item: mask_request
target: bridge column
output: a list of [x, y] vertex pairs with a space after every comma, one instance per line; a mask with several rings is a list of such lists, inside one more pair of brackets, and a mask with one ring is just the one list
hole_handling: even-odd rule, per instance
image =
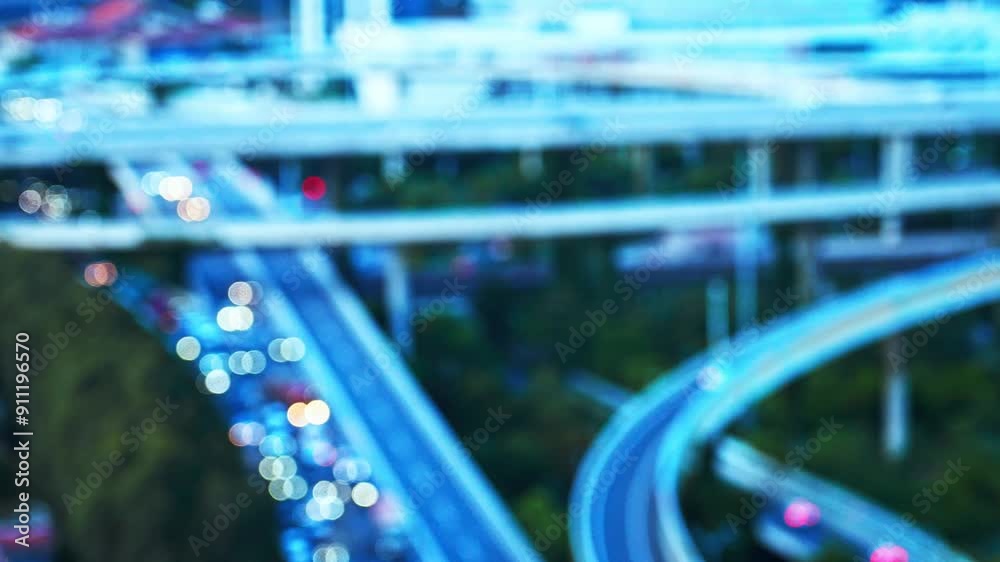
[[729, 335], [729, 291], [728, 282], [722, 277], [712, 277], [706, 287], [706, 341], [709, 346], [725, 340]]
[[[817, 251], [818, 237], [815, 226], [811, 224], [797, 226], [794, 241], [794, 249], [796, 265], [796, 282], [798, 286], [798, 292], [802, 297], [804, 304], [811, 302], [816, 298], [820, 281]], [[818, 164], [816, 146], [809, 141], [800, 145], [796, 164], [797, 168], [796, 172], [800, 191], [814, 191], [818, 178]]]
[[326, 0], [293, 0], [291, 4], [291, 29], [294, 48], [300, 54], [312, 54], [321, 53], [326, 45], [327, 13]]
[[901, 134], [893, 134], [882, 139], [880, 170], [880, 180], [882, 188], [885, 193], [885, 206], [880, 225], [880, 234], [884, 241], [895, 244], [900, 240], [902, 235], [902, 221], [895, 208], [895, 203], [899, 190], [911, 187], [906, 185], [908, 171], [911, 169], [914, 149], [913, 139], [909, 135]]
[[413, 346], [413, 336], [409, 320], [410, 310], [410, 293], [408, 273], [404, 259], [399, 249], [395, 247], [389, 250], [384, 265], [384, 282], [383, 286], [384, 298], [391, 336], [405, 353], [411, 353]]
[[[327, 46], [328, 13], [327, 0], [292, 0], [290, 8], [290, 24], [293, 49], [300, 56], [313, 56], [321, 54], [326, 50]], [[293, 82], [294, 90], [299, 93], [309, 95], [317, 93], [321, 88], [325, 77], [321, 72], [313, 71], [302, 71], [295, 74]]]
[[396, 184], [405, 180], [412, 171], [412, 169], [407, 169], [409, 165], [404, 154], [400, 152], [391, 152], [383, 155], [380, 164], [380, 169], [383, 179], [387, 181], [391, 187], [395, 187]]
[[301, 188], [303, 179], [302, 163], [300, 159], [283, 159], [279, 163], [277, 191], [276, 195], [279, 202], [288, 208], [299, 212], [302, 208]]
[[328, 201], [335, 211], [339, 208], [342, 190], [341, 183], [341, 178], [339, 173], [340, 167], [339, 161], [328, 157], [322, 164], [322, 177], [327, 182], [328, 188]]
[[647, 193], [653, 190], [655, 181], [656, 171], [655, 161], [651, 147], [646, 145], [637, 145], [629, 148], [631, 164], [633, 171], [633, 179], [634, 191], [641, 193]]
[[895, 335], [882, 343], [885, 357], [885, 382], [883, 400], [883, 447], [884, 453], [889, 459], [896, 460], [902, 458], [908, 448], [909, 436], [909, 391], [910, 381], [902, 360], [902, 345], [903, 341], [901, 335]]
[[522, 149], [518, 155], [518, 168], [521, 175], [527, 179], [535, 179], [541, 176], [544, 171], [544, 160], [542, 151], [537, 149]]
[[[736, 314], [737, 330], [749, 326], [757, 314], [758, 272], [759, 241], [760, 227], [755, 219], [753, 217], [742, 226], [736, 248], [735, 288], [736, 294]], [[770, 196], [772, 185], [770, 143], [765, 139], [755, 139], [750, 144], [747, 151], [748, 187], [751, 198], [755, 200], [766, 198]]]

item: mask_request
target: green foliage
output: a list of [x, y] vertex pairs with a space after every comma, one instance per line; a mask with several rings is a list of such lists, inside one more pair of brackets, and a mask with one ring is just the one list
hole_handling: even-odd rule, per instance
[[[88, 562], [176, 561], [194, 558], [188, 536], [201, 536], [204, 523], [220, 514], [219, 505], [233, 503], [238, 493], [247, 493], [253, 501], [208, 548], [201, 550], [199, 560], [278, 560], [272, 502], [250, 487], [236, 450], [226, 441], [226, 426], [209, 399], [195, 391], [190, 368], [164, 352], [158, 340], [142, 331], [127, 313], [111, 304], [90, 315], [79, 312], [100, 295], [83, 287], [60, 256], [1, 252], [0, 258], [9, 274], [0, 292], [5, 317], [3, 336], [10, 343], [19, 330], [29, 333], [36, 358], [50, 341], [60, 340], [68, 322], [75, 322], [80, 328], [31, 380], [31, 417], [33, 429], [31, 491], [33, 501], [43, 500], [51, 509], [62, 550], [61, 559]], [[94, 470], [117, 451], [125, 460], [80, 503], [69, 499]], [[158, 400], [174, 403], [179, 407], [142, 440], [123, 435], [153, 416]], [[11, 379], [4, 379], [4, 404], [10, 404]], [[11, 456], [3, 456], [5, 474], [10, 472]], [[1, 490], [10, 502], [12, 489]]]
[[[806, 462], [802, 469], [837, 483], [901, 515], [910, 514], [914, 525], [937, 534], [976, 559], [989, 559], [997, 546], [990, 543], [997, 524], [996, 505], [1000, 505], [1000, 481], [994, 468], [1000, 465], [1000, 453], [995, 436], [1000, 430], [1000, 419], [996, 407], [1000, 387], [990, 375], [996, 370], [995, 360], [984, 360], [965, 343], [970, 330], [982, 319], [982, 311], [969, 312], [950, 320], [904, 366], [912, 381], [911, 448], [900, 462], [882, 456], [881, 430], [884, 371], [878, 344], [838, 359], [812, 375], [763, 400], [755, 410], [755, 425], [740, 430], [757, 448], [780, 460], [815, 434], [823, 418], [832, 418], [845, 427]], [[695, 505], [711, 504], [717, 496], [720, 482], [694, 482], [691, 495], [697, 498]], [[945, 488], [944, 475], [959, 461], [970, 470]], [[851, 560], [832, 551], [823, 560]], [[717, 515], [734, 506], [720, 503], [715, 507]], [[904, 335], [912, 341], [915, 331]]]

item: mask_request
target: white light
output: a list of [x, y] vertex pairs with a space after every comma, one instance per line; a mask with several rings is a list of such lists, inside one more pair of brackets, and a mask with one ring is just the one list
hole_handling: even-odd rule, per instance
[[375, 504], [379, 496], [377, 488], [372, 484], [368, 482], [361, 482], [354, 486], [351, 496], [354, 503], [362, 507], [370, 507]]
[[215, 369], [223, 369], [226, 365], [223, 359], [223, 356], [218, 354], [208, 354], [201, 357], [199, 361], [199, 369], [204, 375]]
[[223, 394], [230, 388], [230, 378], [228, 373], [220, 369], [216, 369], [205, 375], [205, 386], [208, 391], [214, 394]]
[[272, 480], [276, 478], [275, 471], [275, 462], [278, 458], [274, 457], [266, 456], [259, 462], [258, 469], [259, 472], [262, 477], [268, 480]]
[[275, 479], [277, 480], [272, 480], [268, 487], [269, 494], [277, 501], [283, 501], [288, 499], [288, 494], [285, 489], [285, 480]]
[[370, 477], [371, 473], [370, 467], [367, 462], [359, 459], [345, 458], [338, 460], [334, 465], [332, 472], [336, 481], [344, 483], [356, 482], [366, 480]]
[[252, 286], [248, 283], [243, 281], [239, 281], [231, 284], [228, 290], [228, 299], [235, 305], [239, 305], [243, 306], [251, 304], [254, 295]]
[[193, 186], [191, 180], [184, 176], [167, 176], [160, 181], [158, 186], [159, 194], [165, 199], [169, 201], [181, 201], [190, 197], [193, 190]]
[[332, 482], [325, 480], [321, 480], [314, 485], [313, 490], [313, 496], [320, 499], [331, 497], [337, 497], [336, 488]]
[[277, 479], [278, 478], [288, 479], [296, 475], [297, 469], [297, 462], [290, 456], [279, 456], [274, 463], [274, 473]]
[[263, 353], [257, 350], [251, 350], [243, 355], [241, 362], [241, 365], [244, 371], [249, 374], [258, 374], [262, 372], [266, 365], [266, 359]]
[[306, 405], [304, 415], [308, 423], [315, 425], [321, 425], [327, 422], [330, 417], [330, 410], [327, 404], [322, 400], [313, 400]]
[[254, 316], [252, 310], [245, 306], [226, 306], [219, 310], [217, 314], [217, 323], [221, 329], [228, 332], [249, 330], [252, 326], [254, 321]]
[[268, 346], [268, 353], [272, 360], [280, 363], [285, 362], [285, 358], [283, 356], [281, 352], [281, 345], [284, 340], [283, 338], [278, 338], [271, 341]]
[[169, 175], [163, 171], [150, 171], [143, 175], [142, 179], [140, 181], [140, 187], [147, 195], [154, 196], [160, 194], [160, 183]]
[[[59, 122], [59, 126], [63, 131], [72, 133], [81, 130], [86, 122], [86, 118], [80, 110], [76, 109], [71, 109], [63, 113], [63, 115]], [[150, 195], [156, 195], [155, 191], [154, 193], [150, 193]]]
[[177, 213], [180, 218], [186, 222], [201, 222], [208, 218], [211, 212], [211, 204], [205, 197], [193, 197], [180, 201], [177, 207]]
[[41, 123], [48, 124], [56, 122], [62, 114], [62, 104], [60, 100], [51, 98], [38, 100], [34, 105], [33, 112], [34, 118]]
[[289, 487], [288, 494], [290, 499], [297, 500], [302, 499], [308, 493], [308, 485], [305, 479], [300, 476], [294, 476], [287, 481]]
[[337, 544], [323, 545], [316, 549], [312, 558], [313, 562], [349, 562], [350, 558], [348, 551], [344, 546]]
[[290, 424], [296, 427], [304, 427], [309, 424], [305, 415], [306, 405], [301, 402], [296, 402], [288, 407], [286, 414], [286, 416]]
[[41, 195], [36, 190], [28, 189], [20, 194], [18, 201], [20, 209], [28, 214], [32, 214], [38, 211], [42, 203]]
[[242, 306], [235, 307], [238, 324], [239, 327], [237, 329], [242, 331], [250, 329], [252, 327], [254, 320], [254, 316], [252, 311], [249, 307]]
[[266, 435], [265, 427], [261, 423], [255, 422], [249, 422], [247, 425], [249, 436], [247, 440], [247, 444], [257, 446], [260, 444]]
[[363, 112], [374, 115], [388, 115], [398, 110], [400, 103], [400, 88], [398, 80], [390, 72], [382, 71], [368, 71], [356, 77], [357, 97], [360, 106]]
[[293, 336], [282, 341], [280, 345], [280, 352], [282, 357], [287, 361], [292, 361], [292, 362], [301, 360], [305, 354], [305, 346], [301, 339]]
[[230, 355], [228, 362], [229, 369], [235, 374], [240, 375], [248, 374], [243, 367], [243, 358], [247, 353], [243, 351], [237, 351]]
[[8, 108], [8, 110], [14, 119], [20, 121], [29, 121], [33, 119], [34, 113], [34, 109], [36, 102], [35, 98], [26, 96], [15, 99], [11, 102]]
[[719, 388], [725, 381], [725, 375], [721, 369], [714, 365], [709, 365], [700, 370], [696, 378], [696, 383], [701, 390], [713, 391]]
[[181, 359], [188, 361], [192, 361], [200, 355], [201, 349], [200, 342], [195, 338], [191, 336], [186, 336], [179, 339], [176, 345], [176, 352]]

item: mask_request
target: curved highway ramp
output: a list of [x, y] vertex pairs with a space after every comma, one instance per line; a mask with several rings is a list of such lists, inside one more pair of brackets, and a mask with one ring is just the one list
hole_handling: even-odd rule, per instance
[[[732, 344], [726, 343], [688, 361], [622, 407], [596, 441], [581, 466], [571, 499], [571, 537], [575, 554], [583, 562], [627, 561], [702, 561], [685, 524], [679, 501], [679, 487], [689, 457], [704, 443], [720, 434], [725, 426], [765, 396], [830, 359], [921, 322], [946, 320], [950, 315], [1000, 298], [1000, 252], [994, 250], [875, 283], [857, 292], [830, 299], [774, 323], [768, 330], [743, 332]], [[884, 527], [864, 524], [853, 518], [826, 517], [825, 524], [830, 532], [868, 557], [884, 541]], [[910, 552], [910, 560], [968, 560], [922, 532], [913, 532], [895, 541]], [[815, 482], [795, 480], [799, 492], [811, 492], [821, 503], [829, 501], [834, 512], [851, 503], [838, 490]], [[891, 516], [879, 510], [866, 508], [865, 521], [882, 521]]]

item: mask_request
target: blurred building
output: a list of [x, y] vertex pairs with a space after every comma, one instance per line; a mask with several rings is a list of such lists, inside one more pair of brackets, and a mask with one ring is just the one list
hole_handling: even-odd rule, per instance
[[[709, 27], [720, 24], [731, 26], [765, 26], [847, 24], [871, 21], [885, 14], [896, 11], [908, 4], [945, 4], [948, 0], [840, 0], [833, 2], [822, 0], [705, 0], [698, 2], [672, 2], [668, 4], [643, 0], [470, 0], [469, 13], [476, 17], [530, 21], [549, 23], [568, 22], [591, 13], [609, 14], [615, 12], [615, 17], [627, 19], [631, 27]], [[950, 0], [954, 4], [999, 5], [997, 0]]]

